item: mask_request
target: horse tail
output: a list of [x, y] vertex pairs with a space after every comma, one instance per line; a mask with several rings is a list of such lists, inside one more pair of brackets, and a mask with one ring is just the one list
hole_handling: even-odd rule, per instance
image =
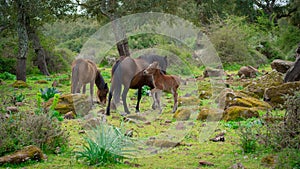
[[76, 93], [76, 90], [79, 79], [78, 75], [79, 73], [79, 67], [77, 63], [73, 68], [72, 66], [72, 76], [71, 89], [71, 93], [74, 93], [72, 94]]
[[116, 72], [115, 71], [120, 64], [125, 58], [125, 56], [121, 56], [119, 60], [118, 59], [114, 65], [113, 65], [111, 73], [112, 75]]
[[113, 95], [114, 103], [116, 104], [120, 102], [120, 97], [122, 85], [119, 74], [115, 74], [117, 75], [113, 76], [111, 91], [114, 93], [112, 93]]

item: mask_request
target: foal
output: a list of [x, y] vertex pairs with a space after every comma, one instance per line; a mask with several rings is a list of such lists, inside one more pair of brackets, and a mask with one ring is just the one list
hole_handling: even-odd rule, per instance
[[152, 75], [152, 77], [154, 85], [154, 89], [151, 90], [151, 93], [154, 100], [156, 100], [157, 105], [160, 110], [159, 114], [162, 111], [160, 103], [160, 99], [162, 91], [166, 92], [171, 93], [173, 94], [174, 102], [173, 110], [172, 113], [173, 113], [177, 110], [178, 104], [178, 99], [177, 101], [178, 95], [177, 90], [180, 84], [180, 78], [174, 75], [164, 75], [159, 68], [158, 62], [154, 62], [148, 66], [143, 72], [144, 74], [148, 74]]

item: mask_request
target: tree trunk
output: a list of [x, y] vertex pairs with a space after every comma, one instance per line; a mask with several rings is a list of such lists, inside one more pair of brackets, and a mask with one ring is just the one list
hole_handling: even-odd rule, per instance
[[25, 25], [26, 20], [26, 16], [24, 4], [23, 0], [18, 0], [16, 1], [17, 5], [17, 21], [18, 43], [18, 50], [17, 61], [16, 74], [17, 80], [23, 80], [25, 83], [26, 81], [26, 61], [28, 49], [28, 36], [26, 28], [26, 23]]
[[120, 56], [126, 56], [124, 57], [130, 56], [128, 42], [127, 36], [126, 38], [117, 43], [117, 48]]
[[128, 44], [128, 40], [126, 36], [126, 34], [121, 23], [118, 21], [116, 17], [110, 17], [110, 19], [112, 23], [113, 32], [115, 36], [115, 39], [117, 43], [117, 47], [120, 57], [124, 56], [126, 57], [130, 56], [129, 48]]
[[30, 21], [28, 17], [26, 24], [26, 27], [28, 32], [29, 38], [32, 42], [34, 50], [37, 56], [37, 60], [36, 64], [41, 72], [43, 74], [47, 76], [51, 75], [50, 74], [47, 68], [47, 66], [45, 58], [46, 53], [42, 46], [41, 47], [40, 40], [35, 29], [31, 26], [30, 25]]
[[300, 58], [297, 58], [294, 64], [287, 72], [284, 78], [284, 81], [285, 83], [288, 82], [300, 81]]

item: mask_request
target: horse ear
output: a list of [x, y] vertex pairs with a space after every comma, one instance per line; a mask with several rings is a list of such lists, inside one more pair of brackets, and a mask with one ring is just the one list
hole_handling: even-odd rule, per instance
[[104, 89], [108, 89], [108, 86], [106, 82], [104, 88]]

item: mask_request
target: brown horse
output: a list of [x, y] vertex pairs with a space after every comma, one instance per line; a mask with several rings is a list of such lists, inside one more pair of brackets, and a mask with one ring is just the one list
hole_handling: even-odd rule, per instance
[[[155, 88], [152, 81], [152, 77], [149, 75], [144, 75], [143, 70], [150, 64], [154, 61], [158, 62], [162, 68], [165, 73], [167, 66], [167, 57], [165, 57], [154, 55], [144, 55], [134, 59], [130, 57], [121, 57], [114, 65], [112, 69], [111, 89], [109, 93], [108, 102], [106, 113], [108, 115], [110, 115], [110, 106], [116, 106], [116, 104], [120, 102], [120, 96], [122, 84], [124, 87], [122, 94], [123, 105], [125, 113], [130, 114], [129, 110], [127, 106], [126, 97], [129, 89], [138, 89], [138, 98], [136, 108], [136, 112], [139, 112], [139, 104], [141, 99], [142, 93], [142, 88], [145, 84], [151, 88]], [[114, 96], [113, 102], [111, 103], [112, 96]]]
[[86, 84], [90, 82], [90, 87], [91, 103], [93, 104], [94, 85], [95, 83], [98, 89], [97, 94], [98, 98], [100, 101], [100, 103], [106, 103], [106, 98], [108, 91], [108, 87], [100, 73], [101, 72], [97, 69], [97, 65], [92, 61], [87, 59], [78, 59], [72, 62], [72, 78], [71, 93], [80, 93], [81, 87], [82, 89], [82, 93], [85, 94], [86, 90]]
[[146, 68], [143, 72], [146, 75], [152, 75], [153, 81], [155, 87], [151, 91], [151, 93], [153, 97], [153, 99], [156, 99], [156, 101], [157, 105], [160, 110], [159, 114], [162, 111], [160, 103], [160, 99], [162, 91], [166, 92], [171, 93], [173, 94], [174, 102], [173, 110], [172, 113], [173, 113], [177, 110], [178, 104], [178, 100], [177, 102], [178, 95], [177, 90], [180, 84], [181, 79], [178, 77], [174, 75], [163, 75], [165, 74], [161, 73], [160, 68], [158, 62], [155, 61]]

